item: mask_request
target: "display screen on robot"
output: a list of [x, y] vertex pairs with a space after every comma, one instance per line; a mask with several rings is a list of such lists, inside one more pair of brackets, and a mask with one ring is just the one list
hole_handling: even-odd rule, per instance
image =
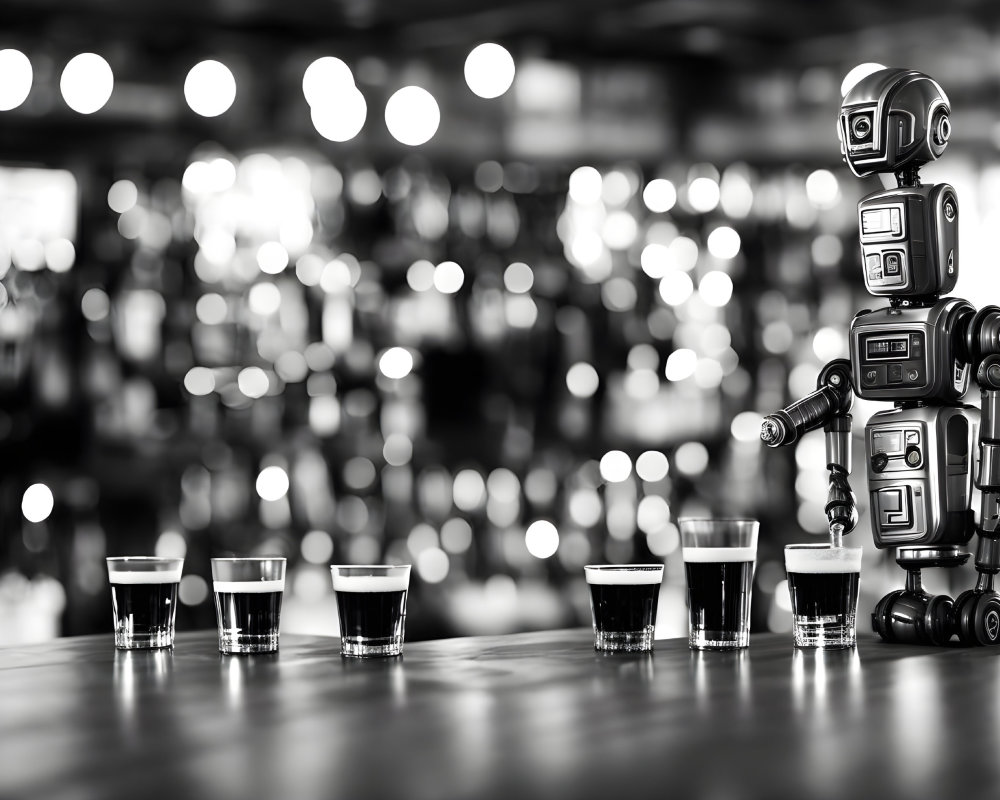
[[903, 336], [896, 338], [867, 338], [866, 343], [866, 355], [868, 359], [875, 360], [883, 359], [900, 360], [905, 360], [909, 358], [909, 336]]
[[902, 234], [902, 209], [898, 206], [886, 206], [863, 211], [861, 215], [861, 229], [862, 237], [888, 234], [897, 235]]
[[898, 430], [892, 431], [872, 431], [872, 451], [892, 454], [900, 452], [902, 444], [902, 433]]

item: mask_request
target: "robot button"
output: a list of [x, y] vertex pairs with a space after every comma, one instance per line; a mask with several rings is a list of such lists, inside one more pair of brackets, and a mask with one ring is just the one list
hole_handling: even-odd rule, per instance
[[861, 376], [863, 385], [870, 387], [875, 387], [886, 384], [886, 374], [884, 364], [878, 366], [868, 367], [863, 370]]
[[890, 276], [896, 276], [900, 275], [901, 269], [901, 255], [897, 252], [889, 252], [884, 255], [884, 267], [885, 275]]
[[917, 369], [912, 369], [907, 372], [907, 381], [915, 383], [920, 379], [920, 373]]
[[902, 383], [903, 379], [903, 368], [902, 364], [888, 364], [888, 383]]

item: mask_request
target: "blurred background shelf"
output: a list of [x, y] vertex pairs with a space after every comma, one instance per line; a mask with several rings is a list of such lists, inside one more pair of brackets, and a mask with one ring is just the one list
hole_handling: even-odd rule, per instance
[[[587, 624], [586, 562], [664, 560], [659, 636], [678, 635], [686, 625], [676, 519], [699, 513], [757, 515], [763, 522], [753, 610], [755, 630], [791, 629], [780, 547], [823, 533], [826, 484], [822, 436], [809, 435], [793, 450], [764, 453], [757, 439], [760, 416], [811, 390], [820, 365], [844, 354], [852, 314], [872, 304], [858, 272], [856, 202], [879, 184], [853, 179], [841, 163], [834, 125], [845, 75], [865, 61], [911, 67], [935, 76], [952, 100], [954, 136], [949, 151], [923, 175], [955, 186], [963, 204], [960, 294], [983, 306], [997, 286], [992, 267], [1000, 182], [999, 9], [992, 3], [606, 2], [441, 2], [6, 0], [0, 6], [0, 51], [17, 50], [32, 68], [24, 98], [16, 98], [16, 60], [0, 60], [0, 355], [0, 643], [109, 630], [104, 556], [140, 553], [186, 554], [179, 628], [211, 627], [210, 555], [272, 553], [290, 558], [283, 629], [302, 633], [336, 633], [328, 564], [387, 559], [415, 564], [407, 637], [486, 634]], [[236, 97], [211, 117], [194, 112], [185, 90], [191, 68], [208, 60], [228, 67]], [[492, 98], [472, 92], [465, 59], [484, 41], [504, 46], [515, 68], [509, 89]], [[866, 545], [862, 609], [901, 583], [902, 572], [871, 544], [861, 477], [855, 478], [863, 517], [854, 537]], [[80, 53], [100, 54], [114, 77], [102, 104], [92, 74], [76, 99], [64, 69]], [[403, 87], [419, 87], [434, 100], [386, 117], [391, 98]], [[302, 78], [320, 58], [332, 71], [308, 100]], [[925, 576], [932, 591], [968, 586], [968, 573]], [[878, 404], [855, 404], [856, 434]]]

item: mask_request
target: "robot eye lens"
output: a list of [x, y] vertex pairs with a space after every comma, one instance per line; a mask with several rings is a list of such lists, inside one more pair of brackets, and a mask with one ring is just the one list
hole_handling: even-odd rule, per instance
[[935, 116], [932, 128], [934, 143], [940, 146], [946, 145], [950, 138], [951, 132], [951, 125], [948, 117], [945, 113], [941, 112]]
[[855, 140], [865, 140], [871, 135], [872, 129], [872, 123], [868, 116], [859, 115], [852, 120], [851, 127], [852, 134]]

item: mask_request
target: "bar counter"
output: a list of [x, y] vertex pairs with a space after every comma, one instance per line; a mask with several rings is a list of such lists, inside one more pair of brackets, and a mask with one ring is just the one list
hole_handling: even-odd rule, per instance
[[180, 632], [172, 651], [115, 651], [111, 634], [0, 649], [0, 798], [19, 798], [406, 798], [411, 800], [557, 798], [902, 798], [997, 797], [1000, 789], [1000, 650], [888, 645], [862, 633], [856, 650], [795, 650], [789, 634], [755, 634], [746, 652], [690, 652], [684, 639], [657, 640], [653, 654], [605, 654], [594, 651], [589, 629], [409, 642], [400, 658], [342, 659], [337, 638], [283, 635], [279, 654], [225, 657], [217, 653], [215, 631]]

